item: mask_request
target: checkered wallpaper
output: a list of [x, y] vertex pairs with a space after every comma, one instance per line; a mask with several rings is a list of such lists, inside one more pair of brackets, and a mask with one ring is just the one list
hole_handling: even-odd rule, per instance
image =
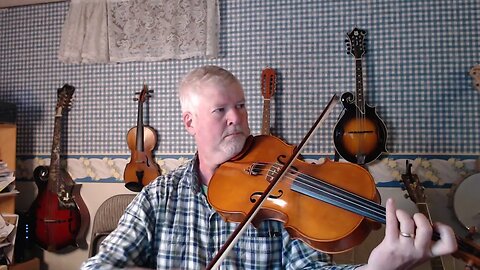
[[[65, 128], [66, 138], [64, 151], [71, 155], [130, 155], [125, 138], [127, 131], [137, 123], [137, 103], [133, 100], [135, 92], [141, 91], [144, 81], [155, 93], [145, 106], [145, 121], [158, 131], [157, 155], [178, 154], [192, 154], [195, 150], [193, 141], [184, 130], [181, 122], [179, 105], [176, 98], [176, 85], [180, 77], [191, 68], [206, 64], [220, 65], [232, 71], [243, 83], [248, 101], [250, 123], [253, 133], [260, 133], [263, 103], [260, 90], [260, 73], [266, 65], [275, 68], [279, 75], [279, 83], [272, 105], [272, 132], [292, 144], [298, 143], [316, 119], [332, 95], [355, 90], [354, 58], [346, 53], [345, 34], [356, 26], [367, 31], [367, 50], [363, 64], [365, 72], [365, 97], [368, 104], [376, 107], [388, 130], [387, 148], [391, 154], [459, 154], [480, 155], [480, 93], [473, 88], [468, 71], [480, 62], [480, 4], [477, 0], [463, 1], [346, 1], [330, 0], [322, 1], [276, 0], [254, 1], [219, 0], [221, 21], [220, 38], [220, 58], [211, 60], [203, 59], [174, 60], [161, 62], [135, 62], [119, 64], [63, 64], [56, 59], [63, 22], [68, 9], [68, 2], [0, 9], [0, 100], [18, 104], [18, 141], [17, 151], [19, 155], [49, 155], [52, 138], [56, 90], [66, 82], [77, 87], [74, 104], [68, 115], [68, 124]], [[334, 150], [332, 132], [341, 108], [339, 104], [305, 150], [307, 154], [332, 155]]]

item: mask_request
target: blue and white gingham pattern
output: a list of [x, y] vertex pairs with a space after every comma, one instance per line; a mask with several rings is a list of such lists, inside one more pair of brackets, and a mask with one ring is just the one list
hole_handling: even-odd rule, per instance
[[[272, 132], [292, 144], [297, 144], [315, 120], [333, 93], [341, 93], [355, 90], [353, 57], [346, 54], [344, 41], [346, 33], [356, 26], [367, 31], [367, 51], [364, 62], [366, 99], [377, 111], [386, 124], [389, 136], [387, 146], [390, 153], [436, 154], [451, 153], [480, 154], [480, 94], [473, 89], [468, 71], [480, 61], [479, 33], [480, 5], [477, 0], [461, 1], [338, 1], [334, 0], [320, 1], [283, 0], [249, 1], [221, 0], [219, 4], [221, 21], [220, 34], [220, 58], [211, 60], [197, 58], [159, 62], [137, 62], [109, 65], [98, 64], [82, 65], [63, 64], [58, 61], [57, 55], [63, 21], [68, 9], [68, 3], [64, 2], [11, 8], [0, 10], [0, 100], [16, 103], [18, 110], [18, 154], [33, 155], [49, 154], [51, 146], [56, 90], [66, 82], [77, 88], [74, 104], [68, 116], [68, 127], [64, 144], [69, 154], [97, 154], [130, 155], [125, 138], [127, 131], [137, 123], [137, 103], [133, 101], [134, 92], [140, 91], [144, 82], [155, 92], [145, 108], [146, 121], [159, 132], [156, 154], [181, 153], [192, 154], [195, 150], [193, 141], [183, 129], [176, 93], [176, 85], [181, 76], [193, 67], [206, 64], [216, 64], [231, 70], [243, 83], [247, 97], [252, 131], [259, 134], [262, 115], [262, 98], [260, 92], [260, 76], [262, 68], [269, 65], [279, 72], [279, 83], [272, 105]], [[340, 104], [305, 149], [306, 153], [331, 155], [334, 151], [332, 131], [341, 109]]]

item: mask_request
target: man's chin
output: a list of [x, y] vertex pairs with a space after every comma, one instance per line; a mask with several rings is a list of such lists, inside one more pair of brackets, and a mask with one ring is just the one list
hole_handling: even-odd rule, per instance
[[222, 149], [228, 158], [227, 160], [231, 159], [242, 151], [246, 140], [247, 136], [246, 136], [242, 134], [239, 134], [234, 136], [229, 136], [226, 138], [222, 144]]

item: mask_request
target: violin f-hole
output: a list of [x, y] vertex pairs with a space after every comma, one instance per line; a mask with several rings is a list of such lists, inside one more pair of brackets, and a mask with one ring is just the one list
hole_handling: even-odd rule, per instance
[[[250, 202], [254, 203], [258, 200], [256, 199], [261, 196], [264, 192], [262, 191], [256, 191], [258, 192], [254, 192], [250, 197]], [[284, 193], [283, 190], [279, 189], [277, 194], [272, 194], [271, 192], [268, 196], [269, 199], [278, 199], [282, 197]]]

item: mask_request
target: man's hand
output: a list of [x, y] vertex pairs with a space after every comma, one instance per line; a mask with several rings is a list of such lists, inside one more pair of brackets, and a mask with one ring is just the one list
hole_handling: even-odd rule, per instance
[[[386, 203], [386, 220], [385, 237], [381, 243], [373, 250], [369, 257], [368, 264], [359, 269], [392, 270], [400, 270], [410, 269], [421, 264], [435, 256], [440, 256], [452, 253], [457, 249], [457, 242], [453, 230], [448, 226], [440, 223], [436, 223], [433, 228], [427, 218], [423, 214], [417, 213], [412, 218], [409, 214], [402, 210], [396, 209], [395, 205], [392, 199], [388, 199]], [[440, 234], [440, 240], [433, 242], [432, 237], [433, 229]]]

